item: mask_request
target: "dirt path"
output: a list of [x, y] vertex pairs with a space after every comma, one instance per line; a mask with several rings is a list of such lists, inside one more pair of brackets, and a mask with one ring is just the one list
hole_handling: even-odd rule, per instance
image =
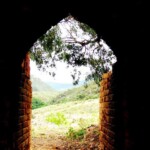
[[33, 138], [32, 141], [32, 149], [30, 150], [60, 150], [58, 149], [63, 148], [63, 140], [59, 139], [46, 138], [36, 137], [38, 138]]
[[32, 149], [30, 150], [98, 150], [99, 144], [99, 134], [95, 134], [97, 133], [94, 131], [98, 131], [98, 126], [91, 126], [91, 127], [87, 129], [87, 132], [83, 140], [72, 140], [66, 139], [66, 138], [59, 135], [57, 135], [49, 137], [36, 137], [32, 138]]

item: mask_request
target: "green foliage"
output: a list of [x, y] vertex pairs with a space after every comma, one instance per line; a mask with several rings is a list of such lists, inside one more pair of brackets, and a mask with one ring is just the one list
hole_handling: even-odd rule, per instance
[[50, 91], [33, 91], [32, 94], [32, 99], [39, 99], [39, 100], [47, 105], [53, 104], [54, 102], [55, 97], [57, 96], [59, 92], [58, 93], [54, 93]]
[[52, 99], [56, 96], [58, 92], [57, 92], [54, 90], [49, 86], [45, 83], [43, 82], [38, 78], [36, 78], [31, 75], [32, 87], [33, 92], [32, 93], [32, 109], [36, 109], [42, 107], [47, 106]]
[[35, 98], [32, 98], [32, 109], [35, 109], [40, 108], [44, 106], [46, 106], [46, 104], [39, 99]]
[[[117, 59], [111, 50], [101, 38], [100, 42], [98, 36], [96, 33], [93, 29], [86, 24], [80, 22], [76, 20], [71, 16], [68, 16], [62, 20], [56, 25], [54, 26], [49, 30], [34, 43], [30, 50], [32, 59], [35, 60], [38, 67], [43, 69], [44, 70], [49, 67], [54, 68], [56, 67], [56, 63], [57, 61], [61, 61], [66, 62], [68, 66], [74, 66], [72, 67], [76, 68], [79, 66], [87, 66], [90, 68], [91, 72], [85, 77], [87, 82], [88, 81], [92, 79], [99, 85], [100, 79], [101, 81], [101, 75], [105, 72], [109, 71], [113, 63], [114, 62], [111, 60]], [[74, 69], [74, 71], [72, 74], [73, 80], [73, 84], [78, 84], [80, 78], [81, 72], [79, 73], [77, 69]], [[65, 37], [64, 38], [62, 33], [64, 29], [66, 33], [67, 33]], [[50, 72], [49, 71], [50, 75], [55, 76], [55, 72]], [[80, 40], [78, 39], [80, 36]]]
[[[94, 115], [90, 120], [82, 118], [78, 118], [80, 119], [75, 121], [78, 122], [79, 128], [77, 129], [72, 128], [74, 127], [69, 127], [68, 131], [66, 133], [66, 137], [73, 140], [75, 139], [82, 140], [83, 139], [85, 134], [86, 134], [86, 127], [87, 129], [90, 125], [91, 127], [91, 121], [92, 123], [96, 121], [92, 120], [94, 117]], [[96, 135], [97, 134], [98, 136], [99, 132], [96, 130], [95, 130], [92, 132]]]
[[86, 101], [90, 99], [94, 99], [99, 98], [99, 88], [94, 82], [90, 82], [87, 86], [88, 87], [82, 86], [70, 89], [66, 91], [62, 92], [56, 92], [52, 90], [48, 91], [33, 91], [32, 94], [32, 108], [34, 109], [42, 107], [49, 105], [52, 105], [60, 103], [64, 103], [72, 101]]
[[64, 114], [60, 112], [55, 113], [57, 114], [51, 113], [48, 117], [47, 115], [46, 121], [53, 123], [57, 125], [60, 125], [67, 124], [67, 120]]
[[87, 86], [88, 87], [83, 86], [75, 88], [70, 89], [59, 94], [54, 98], [53, 99], [53, 104], [60, 103], [64, 103], [70, 101], [83, 101], [91, 99], [99, 98], [99, 87], [94, 82], [90, 82]]
[[[98, 124], [99, 120], [99, 100], [97, 99], [90, 99], [92, 100], [80, 101], [71, 101], [69, 102], [52, 105], [32, 110], [32, 129], [34, 129], [35, 130], [31, 132], [34, 133], [31, 135], [41, 137], [41, 133], [47, 133], [47, 134], [52, 132], [62, 134], [60, 135], [66, 136], [66, 134], [69, 130], [70, 127], [73, 127], [74, 130], [77, 131], [81, 129], [84, 129], [88, 127], [92, 124]], [[58, 126], [55, 123], [55, 129], [53, 125], [50, 125], [49, 121], [46, 120], [47, 116], [49, 117], [51, 113], [52, 119], [54, 116], [56, 117], [57, 112], [63, 114], [67, 123], [65, 124], [63, 123]], [[42, 126], [41, 127], [41, 122], [43, 122]], [[55, 115], [54, 113], [55, 111]]]
[[81, 29], [85, 32], [90, 34], [91, 35], [93, 36], [91, 37], [96, 37], [98, 35], [96, 33], [91, 27], [84, 23], [80, 23], [79, 25]]
[[83, 139], [86, 132], [86, 130], [82, 128], [83, 129], [76, 130], [71, 127], [70, 127], [67, 133], [66, 132], [66, 137], [70, 139], [74, 139], [72, 140], [76, 139], [80, 140]]

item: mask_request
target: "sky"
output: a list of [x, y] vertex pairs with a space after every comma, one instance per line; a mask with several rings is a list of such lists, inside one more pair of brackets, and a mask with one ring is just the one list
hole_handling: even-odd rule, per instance
[[[41, 79], [42, 81], [47, 82], [64, 83], [73, 83], [73, 80], [71, 76], [71, 72], [73, 72], [73, 67], [70, 66], [68, 69], [67, 66], [65, 63], [61, 62], [57, 62], [56, 65], [56, 69], [53, 71], [57, 74], [56, 75], [55, 77], [50, 76], [48, 73], [41, 71], [37, 68], [36, 63], [31, 60], [30, 61], [30, 71], [31, 75], [35, 76], [36, 77]], [[63, 23], [59, 25], [59, 26], [61, 30], [61, 39], [69, 37], [71, 35], [68, 35], [68, 30], [70, 31], [71, 26], [68, 24]], [[79, 41], [89, 40], [90, 36], [83, 33], [81, 29], [78, 29], [78, 33], [77, 31], [76, 34], [72, 33], [71, 36]], [[89, 75], [90, 73], [90, 69], [84, 66], [83, 66], [79, 68], [78, 66], [77, 70], [81, 72], [80, 79], [80, 81], [84, 81], [84, 80], [88, 73]], [[110, 49], [108, 45], [101, 39], [100, 44], [102, 44], [104, 48], [104, 49], [108, 51]], [[91, 51], [91, 52], [95, 59], [96, 59], [97, 56], [99, 59], [99, 55], [93, 53], [93, 51]], [[115, 63], [116, 59], [113, 59], [112, 62]], [[48, 68], [47, 71], [50, 69], [52, 70], [52, 68]], [[75, 23], [75, 21], [73, 25], [77, 25]], [[84, 50], [86, 51], [85, 48]], [[83, 53], [85, 53], [84, 51]]]
[[[72, 83], [73, 81], [71, 75], [71, 73], [70, 72], [74, 69], [70, 67], [71, 68], [66, 68], [66, 64], [62, 62], [58, 62], [56, 65], [57, 68], [55, 69], [56, 75], [55, 77], [50, 76], [48, 73], [42, 71], [38, 71], [40, 70], [38, 69], [35, 62], [30, 59], [30, 71], [31, 75], [35, 76], [36, 77], [41, 79], [42, 81], [47, 82], [63, 83]], [[90, 71], [89, 68], [85, 67], [80, 67], [79, 70], [80, 70], [82, 74], [81, 75], [80, 81], [84, 80], [85, 78], [86, 73]]]

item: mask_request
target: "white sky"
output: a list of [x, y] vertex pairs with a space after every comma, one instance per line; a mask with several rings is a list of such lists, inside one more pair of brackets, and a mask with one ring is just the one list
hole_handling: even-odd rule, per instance
[[[47, 81], [58, 83], [73, 83], [73, 79], [72, 79], [70, 71], [71, 73], [72, 69], [70, 66], [70, 68], [66, 68], [66, 64], [61, 62], [58, 62], [56, 65], [57, 68], [55, 69], [56, 75], [55, 77], [50, 76], [48, 73], [42, 71], [38, 71], [40, 70], [38, 69], [35, 62], [30, 59], [30, 73], [36, 77], [40, 78], [42, 81], [49, 82]], [[85, 78], [86, 73], [90, 71], [89, 68], [84, 67], [80, 67], [79, 69], [81, 72], [81, 76], [80, 81], [84, 80]]]
[[[71, 72], [73, 69], [73, 67], [66, 68], [67, 65], [65, 63], [59, 62], [56, 64], [56, 68], [54, 72], [56, 73], [55, 77], [50, 76], [49, 74], [45, 72], [39, 71], [36, 65], [36, 63], [31, 60], [30, 61], [30, 73], [36, 77], [40, 78], [42, 80], [47, 82], [47, 81], [59, 83], [73, 83], [73, 80], [71, 76]], [[90, 72], [90, 69], [86, 67], [82, 67], [78, 68], [80, 67], [76, 68], [81, 72], [80, 79], [80, 81], [84, 80], [86, 75]], [[65, 25], [61, 24], [63, 25], [60, 25], [61, 30], [62, 34], [61, 33], [62, 38], [65, 37], [67, 37], [67, 31], [64, 27], [65, 26], [65, 27], [69, 29], [69, 26], [64, 24]], [[80, 36], [85, 39], [89, 38], [90, 37], [86, 35], [82, 35], [84, 34], [79, 30], [78, 32], [77, 39], [80, 40]], [[102, 39], [101, 41], [101, 45], [102, 43], [105, 49], [109, 49], [109, 47]], [[116, 59], [112, 60], [114, 61], [113, 64], [116, 60]], [[51, 69], [52, 71], [52, 68], [48, 68]]]

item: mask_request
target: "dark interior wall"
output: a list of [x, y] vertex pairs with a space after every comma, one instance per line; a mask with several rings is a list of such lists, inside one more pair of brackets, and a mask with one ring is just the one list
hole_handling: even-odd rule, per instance
[[[149, 126], [148, 122], [149, 114], [148, 101], [149, 103], [149, 92], [146, 86], [149, 81], [148, 68], [149, 68], [148, 64], [149, 57], [148, 53], [149, 49], [148, 41], [149, 33], [148, 35], [149, 27], [149, 6], [145, 1], [139, 0], [130, 2], [126, 1], [113, 1], [87, 2], [82, 4], [78, 1], [69, 3], [64, 1], [60, 3], [56, 1], [51, 4], [47, 1], [42, 1], [38, 2], [33, 0], [31, 1], [9, 2], [7, 1], [0, 5], [0, 15], [1, 21], [0, 25], [1, 33], [1, 45], [0, 64], [1, 66], [0, 81], [2, 87], [0, 101], [1, 101], [0, 110], [0, 141], [1, 149], [10, 149], [14, 140], [12, 134], [15, 130], [14, 123], [17, 106], [16, 105], [18, 98], [18, 88], [20, 84], [21, 76], [21, 70], [20, 66], [24, 58], [26, 53], [39, 36], [46, 32], [51, 26], [55, 24], [70, 13], [80, 21], [86, 23], [95, 29], [100, 37], [102, 37], [112, 49], [116, 55], [118, 60], [114, 68], [113, 74], [114, 78], [114, 97], [117, 102], [116, 108], [117, 112], [117, 120], [116, 122], [117, 128], [116, 132], [118, 139], [116, 139], [118, 148], [122, 150], [133, 149], [145, 149], [148, 144]], [[57, 5], [62, 6], [58, 8]]]
[[0, 97], [0, 149], [3, 150], [18, 150], [29, 149], [30, 141], [30, 132], [31, 110], [31, 94], [32, 96], [30, 77], [29, 59], [28, 55], [25, 55], [23, 60], [22, 61], [17, 57], [12, 56], [12, 57], [5, 59], [4, 60], [5, 56], [4, 57], [0, 59], [2, 67], [1, 66], [0, 81], [1, 88]]
[[10, 147], [13, 147], [13, 142], [12, 144], [14, 129], [16, 132], [15, 125], [16, 118], [17, 108], [16, 110], [17, 106], [18, 94], [20, 74], [21, 70], [20, 70], [18, 61], [16, 61], [15, 56], [13, 60], [5, 55], [1, 55], [0, 58], [1, 58], [0, 61], [1, 68], [0, 79], [1, 90], [0, 95], [0, 149], [10, 149]]

